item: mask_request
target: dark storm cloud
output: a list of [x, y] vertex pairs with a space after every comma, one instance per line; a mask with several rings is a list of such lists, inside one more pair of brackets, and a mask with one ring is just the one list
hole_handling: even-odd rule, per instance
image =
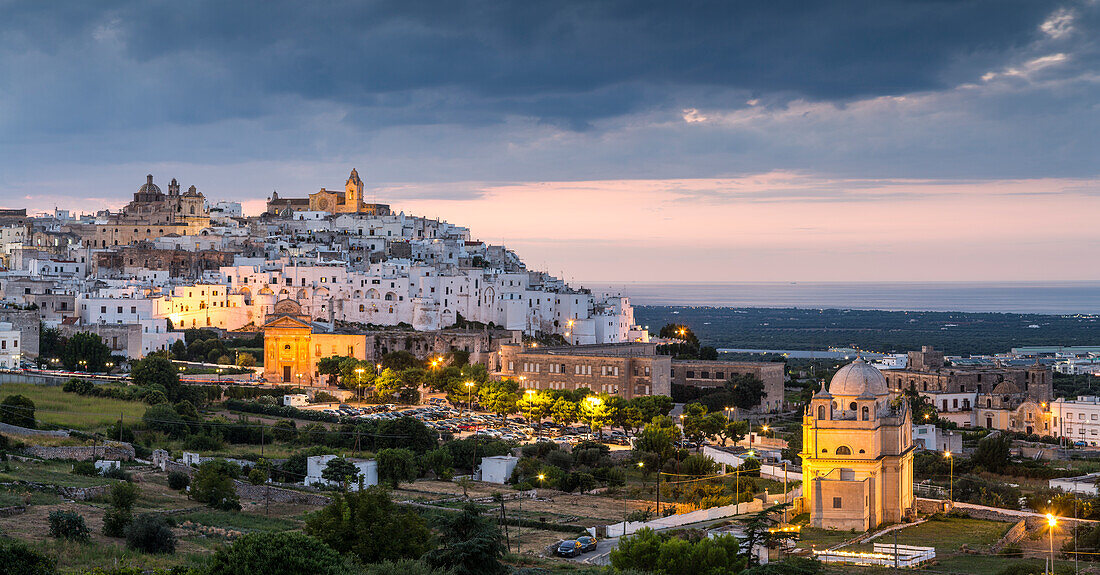
[[[960, 68], [997, 60], [1032, 41], [1052, 5], [1028, 0], [864, 2], [523, 2], [217, 2], [36, 2], [3, 4], [4, 31], [0, 33], [0, 58], [14, 58], [28, 68], [38, 107], [52, 114], [70, 107], [88, 114], [72, 127], [158, 120], [186, 124], [277, 113], [279, 97], [336, 103], [355, 109], [357, 120], [373, 126], [414, 123], [490, 123], [512, 113], [577, 129], [599, 120], [674, 101], [684, 90], [718, 88], [718, 100], [731, 88], [755, 97], [775, 93], [818, 100], [838, 100], [943, 88]], [[64, 76], [35, 82], [35, 66], [52, 66]]]

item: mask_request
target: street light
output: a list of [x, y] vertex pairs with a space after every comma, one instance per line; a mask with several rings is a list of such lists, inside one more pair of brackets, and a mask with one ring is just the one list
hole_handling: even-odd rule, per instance
[[950, 500], [953, 507], [953, 460], [952, 455], [950, 451], [946, 451], [944, 455], [949, 461], [950, 466], [949, 485]]
[[1053, 532], [1056, 525], [1056, 519], [1050, 512], [1046, 515], [1049, 528], [1049, 541], [1050, 565], [1049, 574], [1054, 575], [1054, 565], [1053, 542]]
[[[464, 383], [468, 390], [468, 397], [467, 410], [472, 412], [472, 390], [475, 384], [471, 380]], [[476, 425], [475, 423], [475, 433], [476, 431]]]
[[359, 367], [354, 370], [357, 375], [357, 394], [361, 394], [362, 384], [362, 375], [365, 371], [365, 368]]

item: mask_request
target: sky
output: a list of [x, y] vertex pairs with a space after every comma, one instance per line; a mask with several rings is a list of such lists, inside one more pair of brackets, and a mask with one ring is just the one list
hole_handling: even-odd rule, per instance
[[366, 196], [402, 211], [469, 226], [474, 237], [514, 248], [531, 267], [583, 281], [973, 281], [1100, 280], [1100, 2], [880, 0], [841, 2], [555, 1], [493, 2], [386, 0], [363, 2], [0, 1], [0, 206], [90, 211], [123, 207], [150, 172], [163, 187], [172, 177], [216, 200], [242, 201], [247, 213], [258, 213], [274, 189], [282, 196], [304, 196], [323, 187], [339, 189], [354, 167], [367, 185]]

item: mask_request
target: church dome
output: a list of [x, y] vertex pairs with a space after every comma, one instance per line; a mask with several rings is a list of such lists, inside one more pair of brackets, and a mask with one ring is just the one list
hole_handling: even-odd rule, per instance
[[835, 396], [853, 397], [868, 394], [875, 396], [888, 395], [889, 391], [886, 379], [879, 370], [860, 359], [857, 360], [839, 369], [830, 381], [829, 393]]
[[146, 192], [157, 193], [157, 194], [161, 193], [161, 189], [157, 185], [153, 183], [153, 177], [151, 174], [147, 176], [147, 182], [139, 189], [139, 193]]

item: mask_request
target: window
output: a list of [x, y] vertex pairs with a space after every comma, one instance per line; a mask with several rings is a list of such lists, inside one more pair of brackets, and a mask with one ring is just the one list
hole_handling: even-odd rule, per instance
[[857, 409], [857, 405], [855, 402], [851, 402], [849, 408], [850, 410], [854, 411]]
[[846, 446], [841, 446], [836, 449], [836, 455], [850, 455], [851, 453], [851, 449]]
[[818, 407], [817, 414], [818, 412], [817, 418], [820, 419], [825, 419], [825, 406], [823, 405], [819, 405]]
[[833, 507], [834, 509], [838, 509], [842, 508], [842, 498], [840, 497], [833, 497]]
[[866, 421], [869, 420], [869, 407], [867, 406], [863, 406], [861, 410], [862, 418], [862, 420]]

